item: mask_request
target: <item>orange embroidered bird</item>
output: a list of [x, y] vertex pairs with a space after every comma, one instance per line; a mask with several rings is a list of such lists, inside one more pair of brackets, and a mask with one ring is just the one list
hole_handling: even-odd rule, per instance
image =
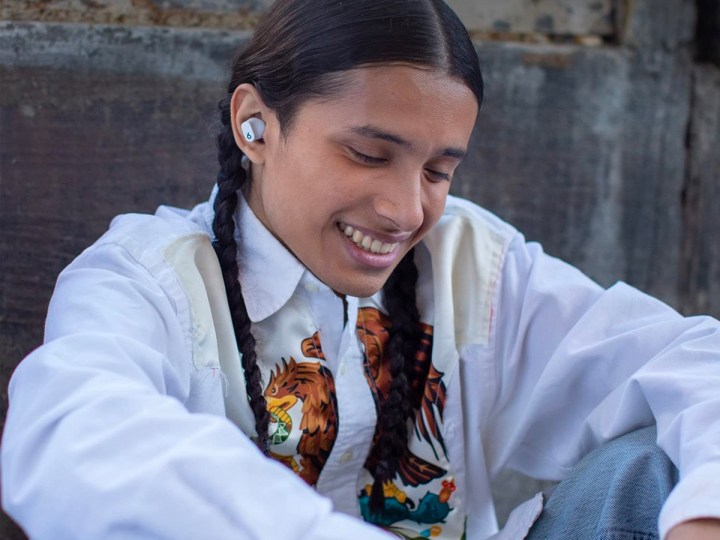
[[334, 381], [331, 372], [324, 366], [316, 362], [297, 362], [291, 357], [289, 363], [284, 359], [271, 374], [270, 380], [264, 393], [267, 403], [267, 408], [276, 423], [281, 418], [288, 432], [292, 430], [291, 418], [287, 413], [298, 401], [302, 402], [302, 419], [300, 425], [301, 434], [296, 450], [300, 457], [299, 467], [293, 456], [273, 456], [294, 469], [310, 486], [315, 484], [333, 446], [337, 432], [336, 399]]

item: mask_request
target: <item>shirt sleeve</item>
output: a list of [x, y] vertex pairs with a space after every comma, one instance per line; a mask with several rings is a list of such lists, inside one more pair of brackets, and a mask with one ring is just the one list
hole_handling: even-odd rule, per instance
[[541, 247], [518, 236], [512, 241], [507, 254], [497, 295], [494, 335], [497, 390], [486, 431], [492, 470], [507, 466], [534, 477], [562, 479], [582, 456], [609, 439], [646, 425], [657, 423], [658, 443], [680, 470], [680, 481], [666, 503], [660, 517], [661, 535], [682, 521], [702, 517], [720, 517], [720, 377], [720, 323], [711, 317], [684, 317], [665, 304], [621, 282], [606, 291], [576, 269], [543, 253]]
[[61, 274], [49, 309], [45, 344], [24, 360], [13, 376], [9, 390], [10, 405], [2, 443], [2, 496], [4, 508], [25, 530], [30, 537], [38, 539], [153, 538], [273, 539], [388, 538], [384, 532], [355, 518], [333, 512], [332, 505], [281, 464], [263, 456], [251, 441], [224, 416], [188, 412], [184, 404], [190, 398], [192, 365], [186, 335], [177, 313], [178, 306], [147, 270], [121, 246], [109, 244], [89, 249]]

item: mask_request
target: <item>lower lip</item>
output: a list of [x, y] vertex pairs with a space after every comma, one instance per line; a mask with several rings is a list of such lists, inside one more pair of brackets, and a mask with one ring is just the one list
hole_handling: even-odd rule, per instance
[[338, 230], [338, 232], [342, 237], [350, 255], [357, 262], [368, 267], [380, 269], [386, 269], [394, 264], [400, 251], [398, 245], [391, 252], [384, 254], [370, 252], [360, 247], [342, 232]]

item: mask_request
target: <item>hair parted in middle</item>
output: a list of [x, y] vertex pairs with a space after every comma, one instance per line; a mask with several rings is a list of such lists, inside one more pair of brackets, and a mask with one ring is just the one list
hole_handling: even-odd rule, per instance
[[[332, 95], [343, 89], [342, 72], [366, 66], [398, 63], [432, 69], [463, 82], [474, 94], [480, 107], [483, 97], [483, 82], [475, 49], [465, 28], [454, 12], [441, 0], [277, 0], [234, 59], [228, 93], [219, 103], [222, 127], [218, 137], [218, 157], [217, 194], [214, 202], [213, 243], [221, 266], [238, 348], [241, 354], [249, 402], [255, 418], [256, 441], [262, 452], [269, 452], [269, 414], [266, 408], [254, 339], [238, 276], [235, 212], [238, 204], [238, 190], [247, 189], [251, 179], [243, 165], [243, 154], [233, 138], [230, 102], [234, 91], [241, 84], [252, 83], [267, 106], [276, 114], [283, 136], [292, 128], [297, 110], [306, 101]], [[411, 402], [411, 387], [416, 376], [413, 365], [421, 333], [416, 297], [417, 269], [414, 262], [414, 250], [410, 250], [397, 266], [383, 287], [383, 302], [391, 323], [388, 347], [382, 361], [389, 363], [392, 381], [388, 396], [378, 404], [378, 418], [375, 441], [371, 454], [375, 467], [370, 506], [376, 512], [383, 506], [383, 483], [393, 479], [408, 444], [408, 423], [420, 404]]]

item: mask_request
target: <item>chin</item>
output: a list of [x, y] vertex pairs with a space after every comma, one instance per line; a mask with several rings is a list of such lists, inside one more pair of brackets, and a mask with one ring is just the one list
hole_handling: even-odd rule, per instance
[[353, 287], [348, 289], [347, 292], [341, 293], [346, 295], [361, 298], [366, 298], [372, 296], [380, 290], [384, 284], [384, 282], [381, 284], [376, 286], [370, 287]]
[[380, 290], [384, 284], [384, 282], [377, 284], [362, 284], [356, 283], [339, 285], [338, 287], [331, 287], [337, 294], [362, 298], [370, 297]]
[[380, 290], [384, 285], [387, 280], [387, 276], [380, 278], [361, 278], [354, 280], [322, 280], [338, 294], [362, 298], [370, 297]]

